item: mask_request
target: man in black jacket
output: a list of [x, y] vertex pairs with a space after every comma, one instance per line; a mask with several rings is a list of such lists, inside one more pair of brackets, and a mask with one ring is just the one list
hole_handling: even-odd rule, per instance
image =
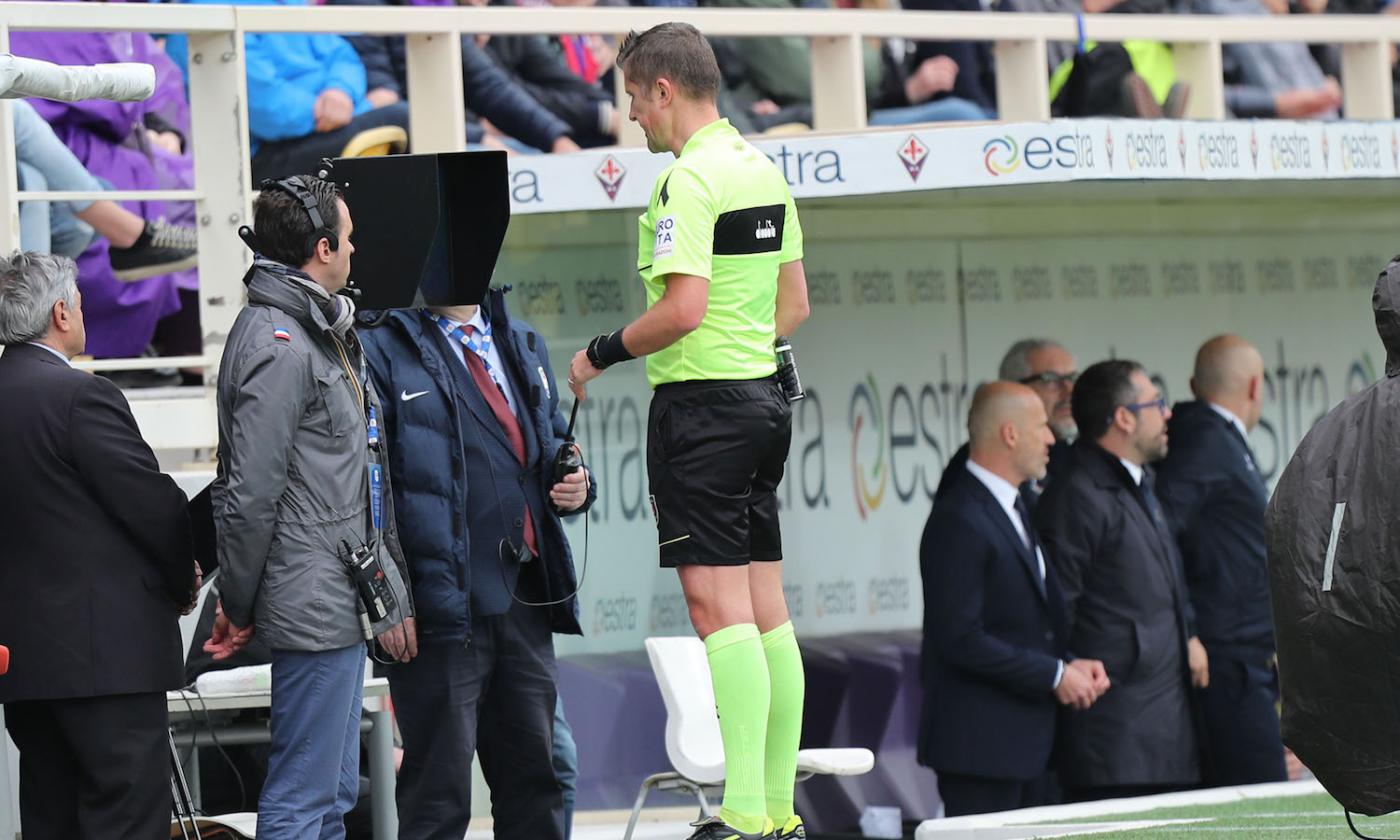
[[1049, 774], [1058, 704], [1084, 711], [1110, 686], [1101, 661], [1067, 658], [1062, 598], [1053, 568], [1048, 566], [1017, 486], [1044, 476], [1052, 437], [1041, 400], [1027, 386], [999, 381], [981, 386], [974, 395], [968, 422], [972, 456], [934, 507], [919, 547], [925, 606], [921, 667], [925, 696], [919, 744], [919, 761], [935, 769], [947, 816], [1001, 811], [1050, 803]]
[[[476, 114], [490, 121], [504, 133], [545, 152], [576, 152], [579, 148], [570, 135], [571, 127], [533, 98], [493, 61], [477, 43], [473, 35], [464, 35], [461, 39], [461, 48], [464, 94], [468, 107]], [[407, 97], [407, 57], [404, 37], [366, 34], [346, 36], [365, 65], [368, 89], [367, 98], [379, 108]], [[332, 5], [410, 6], [409, 0], [330, 0]]]
[[[1025, 483], [1021, 488], [1021, 493], [1032, 512], [1049, 479], [1059, 471], [1066, 460], [1077, 431], [1071, 409], [1071, 397], [1078, 372], [1073, 356], [1059, 343], [1047, 338], [1026, 338], [1016, 342], [1008, 349], [999, 366], [998, 377], [1001, 381], [1013, 382], [1028, 386], [1041, 400], [1055, 441], [1050, 449], [1048, 471], [1036, 479]], [[935, 502], [943, 495], [951, 477], [962, 473], [968, 458], [969, 444], [965, 444], [955, 452], [946, 465], [935, 493]]]
[[1035, 512], [1038, 529], [1065, 596], [1069, 651], [1102, 660], [1114, 689], [1089, 711], [1064, 719], [1058, 773], [1070, 801], [1144, 794], [1195, 785], [1200, 779], [1190, 688], [1191, 680], [1205, 681], [1205, 653], [1191, 632], [1188, 599], [1176, 546], [1154, 491], [1155, 477], [1149, 465], [1167, 452], [1166, 422], [1172, 415], [1156, 386], [1136, 362], [1115, 359], [1090, 366], [1076, 381], [1072, 409], [1081, 437], [1073, 448], [1069, 468], [1050, 485]]
[[1286, 780], [1287, 774], [1277, 711], [1278, 687], [1273, 665], [1274, 643], [1264, 524], [1269, 492], [1256, 467], [1247, 438], [1262, 413], [1264, 363], [1259, 351], [1238, 336], [1222, 335], [1205, 342], [1197, 354], [1191, 386], [1197, 400], [1176, 405], [1170, 425], [1172, 449], [1159, 468], [1159, 495], [1179, 543], [1199, 635], [1209, 655], [1209, 679], [1200, 696], [1209, 760], [1203, 769], [1206, 782], [1216, 785], [1237, 785]]
[[15, 253], [0, 266], [0, 440], [0, 475], [0, 531], [7, 541], [0, 555], [0, 641], [11, 649], [11, 670], [0, 681], [7, 728], [20, 752], [20, 818], [25, 838], [168, 837], [172, 806], [165, 692], [183, 685], [178, 615], [191, 606], [198, 581], [184, 494], [159, 468], [154, 453], [142, 438], [123, 395], [110, 381], [72, 369], [68, 360], [84, 351], [85, 331], [73, 261], [40, 253]]

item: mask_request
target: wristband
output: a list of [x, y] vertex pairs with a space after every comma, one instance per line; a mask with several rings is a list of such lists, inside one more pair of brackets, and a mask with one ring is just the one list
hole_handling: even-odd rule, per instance
[[602, 334], [594, 338], [589, 344], [586, 351], [587, 358], [596, 369], [603, 370], [616, 363], [631, 360], [636, 357], [626, 349], [622, 339], [622, 330], [620, 329], [609, 334]]

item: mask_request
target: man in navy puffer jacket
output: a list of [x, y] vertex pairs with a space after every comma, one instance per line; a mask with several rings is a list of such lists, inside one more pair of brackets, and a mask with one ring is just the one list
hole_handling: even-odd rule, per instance
[[492, 793], [496, 836], [554, 840], [565, 838], [564, 800], [552, 762], [556, 692], [552, 633], [580, 634], [573, 562], [558, 510], [570, 516], [588, 511], [597, 488], [585, 469], [555, 484], [552, 465], [567, 430], [543, 339], [532, 326], [508, 317], [502, 291], [492, 290], [483, 305], [388, 313], [360, 331], [373, 378], [385, 397], [384, 413], [396, 514], [418, 610], [419, 659], [390, 669], [389, 677], [405, 752], [397, 792], [402, 840], [463, 837], [470, 817], [471, 761], [475, 750]]

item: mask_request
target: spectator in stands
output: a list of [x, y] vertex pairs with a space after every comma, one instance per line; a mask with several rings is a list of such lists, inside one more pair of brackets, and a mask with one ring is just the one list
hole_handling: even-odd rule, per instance
[[[322, 158], [339, 156], [348, 142], [362, 131], [385, 126], [408, 127], [408, 110], [402, 103], [378, 101], [367, 96], [366, 68], [350, 43], [342, 35], [326, 33], [249, 33], [245, 37], [252, 175], [254, 182], [314, 171]], [[308, 4], [311, 0], [231, 0], [235, 5], [266, 5], [295, 6]], [[182, 56], [188, 50], [184, 36], [171, 36], [171, 52]], [[184, 0], [194, 4], [226, 3], [230, 0]]]
[[[1222, 46], [1222, 60], [1227, 84], [1225, 90], [1226, 107], [1234, 116], [1244, 118], [1333, 119], [1338, 118], [1342, 102], [1341, 89], [1336, 79], [1325, 75], [1305, 43], [1229, 43]], [[1287, 3], [1266, 3], [1261, 0], [1191, 0], [1190, 10], [1204, 14], [1243, 16], [1247, 15], [1288, 14]]]
[[1079, 436], [1067, 467], [1043, 494], [1035, 516], [1039, 533], [1064, 592], [1069, 651], [1102, 660], [1114, 688], [1091, 709], [1065, 720], [1058, 774], [1070, 802], [1180, 789], [1200, 782], [1198, 747], [1189, 691], [1192, 680], [1203, 685], [1207, 668], [1204, 651], [1190, 628], [1189, 603], [1177, 548], [1157, 500], [1151, 463], [1166, 455], [1169, 410], [1157, 387], [1136, 362], [1115, 359], [1090, 366], [1077, 380], [1071, 402]]
[[220, 366], [217, 393], [219, 433], [218, 470], [211, 492], [220, 563], [220, 612], [205, 650], [223, 660], [234, 653], [256, 632], [272, 651], [271, 748], [258, 809], [258, 835], [286, 840], [345, 837], [343, 818], [359, 798], [360, 723], [366, 652], [361, 603], [345, 564], [361, 557], [375, 559], [394, 596], [386, 618], [371, 625], [381, 650], [402, 663], [417, 654], [414, 614], [393, 514], [392, 486], [377, 430], [384, 411], [372, 382], [362, 379], [364, 364], [350, 300], [337, 294], [349, 277], [354, 224], [334, 185], [308, 174], [265, 185], [253, 207], [258, 254], [246, 279], [249, 300], [231, 329]]
[[[1071, 397], [1078, 372], [1072, 355], [1061, 345], [1051, 339], [1029, 338], [1015, 342], [1000, 362], [998, 377], [1001, 381], [1013, 382], [1027, 386], [1040, 397], [1055, 439], [1050, 451], [1047, 474], [1022, 485], [1020, 491], [1027, 506], [1032, 511], [1052, 476], [1056, 475], [1068, 459], [1070, 446], [1077, 434], [1071, 408]], [[948, 461], [935, 494], [935, 501], [941, 498], [952, 478], [961, 475], [970, 452], [970, 443], [960, 447]]]
[[[871, 110], [868, 119], [872, 125], [889, 125], [905, 123], [988, 119], [993, 115], [975, 104], [952, 95], [960, 68], [945, 55], [913, 65], [913, 53], [904, 42], [888, 43], [876, 40], [864, 45], [864, 61], [867, 102]], [[812, 76], [809, 39], [800, 37], [734, 38], [717, 45], [718, 54], [738, 57], [737, 65], [725, 68], [725, 82], [747, 117], [758, 130], [789, 122], [811, 123]], [[804, 5], [798, 0], [706, 0], [705, 5], [736, 8], [792, 8]], [[886, 0], [861, 0], [860, 7], [887, 8], [891, 4]]]
[[70, 368], [69, 359], [84, 352], [84, 314], [73, 261], [67, 258], [29, 252], [0, 259], [0, 431], [0, 471], [11, 478], [0, 485], [0, 529], [6, 544], [0, 555], [0, 640], [12, 650], [11, 670], [0, 681], [7, 729], [20, 751], [20, 821], [25, 838], [151, 838], [168, 836], [172, 808], [166, 691], [183, 686], [178, 614], [191, 608], [199, 583], [184, 493], [160, 468], [119, 389], [108, 381]]
[[919, 760], [936, 771], [946, 816], [1003, 811], [1054, 802], [1050, 773], [1058, 704], [1081, 712], [1091, 707], [1110, 686], [1102, 661], [1069, 658], [1060, 589], [1054, 569], [1048, 566], [1018, 486], [1044, 478], [1053, 437], [1041, 398], [1025, 385], [997, 381], [976, 389], [968, 417], [971, 455], [935, 504], [922, 538], [920, 556], [925, 608], [921, 669], [925, 699], [921, 717]]
[[401, 839], [416, 840], [464, 836], [471, 818], [472, 756], [478, 754], [490, 789], [495, 832], [501, 837], [565, 840], [565, 804], [554, 762], [554, 731], [558, 709], [552, 633], [579, 634], [574, 566], [560, 516], [585, 514], [597, 492], [586, 469], [555, 482], [553, 454], [564, 445], [565, 419], [559, 408], [546, 346], [533, 326], [510, 317], [499, 289], [482, 304], [387, 313], [362, 331], [367, 361], [377, 387], [385, 394], [420, 394], [420, 398], [387, 403], [384, 418], [398, 518], [417, 602], [424, 618], [419, 658], [388, 673], [405, 751], [397, 787]]
[[[190, 132], [179, 72], [151, 37], [143, 34], [16, 31], [10, 39], [14, 54], [72, 66], [128, 61], [152, 64], [156, 71], [156, 93], [144, 102], [83, 101], [70, 103], [32, 99], [31, 104], [90, 173], [116, 190], [192, 189], [193, 161], [184, 142]], [[173, 275], [161, 275], [129, 284], [114, 277], [107, 239], [95, 239], [78, 259], [79, 281], [88, 317], [87, 352], [97, 357], [139, 357], [157, 343], [163, 353], [181, 355], [202, 351], [198, 322], [197, 277], [193, 269]], [[193, 224], [193, 202], [145, 201], [120, 203], [151, 223]], [[122, 376], [126, 384], [178, 384], [178, 376], [172, 379], [143, 374]], [[172, 244], [194, 247], [192, 242], [171, 236]]]
[[[946, 56], [959, 69], [949, 95], [975, 104], [988, 114], [996, 114], [995, 64], [991, 44], [987, 42], [949, 41], [923, 41], [915, 44], [912, 65], [921, 68], [927, 60], [939, 56]], [[1014, 10], [1015, 0], [920, 0], [902, 0], [901, 5], [905, 10], [977, 12]]]
[[1247, 437], [1262, 413], [1264, 363], [1259, 351], [1238, 336], [1223, 335], [1206, 342], [1197, 353], [1191, 387], [1197, 399], [1175, 406], [1170, 424], [1171, 450], [1158, 469], [1158, 486], [1165, 513], [1177, 536], [1200, 638], [1209, 656], [1209, 680], [1200, 694], [1208, 761], [1202, 768], [1205, 782], [1214, 785], [1243, 785], [1288, 779], [1277, 711], [1278, 685], [1272, 662], [1275, 653], [1265, 539], [1265, 513], [1269, 492], [1255, 465]]
[[[76, 258], [89, 246], [95, 233], [110, 240], [109, 255], [116, 278], [128, 282], [189, 267], [195, 263], [194, 231], [160, 222], [149, 222], [110, 200], [93, 199], [67, 202], [26, 201], [20, 204], [21, 242], [28, 250]], [[16, 100], [11, 104], [12, 110], [18, 173], [22, 190], [31, 191], [102, 192], [105, 186], [93, 177], [26, 100]]]
[[[464, 97], [471, 111], [505, 134], [541, 151], [552, 152], [576, 152], [580, 146], [572, 139], [570, 125], [539, 103], [492, 60], [472, 35], [464, 35], [461, 44]], [[407, 58], [404, 38], [400, 36], [358, 35], [349, 39], [365, 66], [368, 76], [369, 95], [373, 101], [388, 103], [402, 101], [407, 95]], [[331, 4], [381, 6], [428, 6], [453, 5], [452, 0], [330, 0]], [[468, 125], [468, 142], [480, 142], [483, 138], [480, 126]]]

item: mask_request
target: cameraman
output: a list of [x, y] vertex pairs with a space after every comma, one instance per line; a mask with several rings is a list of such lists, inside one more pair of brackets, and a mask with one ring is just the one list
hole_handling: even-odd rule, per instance
[[417, 655], [414, 619], [393, 518], [392, 499], [377, 423], [383, 409], [366, 373], [350, 300], [337, 294], [349, 277], [353, 224], [335, 185], [309, 175], [265, 183], [254, 207], [258, 253], [246, 278], [248, 301], [230, 333], [218, 377], [219, 460], [213, 499], [222, 573], [220, 610], [207, 650], [222, 660], [246, 643], [255, 630], [272, 650], [271, 745], [267, 778], [259, 801], [258, 834], [281, 840], [344, 838], [343, 818], [358, 796], [359, 729], [366, 653], [361, 601], [346, 565], [350, 552], [367, 548], [375, 554], [395, 595], [387, 617], [372, 626], [384, 651], [402, 663]]

